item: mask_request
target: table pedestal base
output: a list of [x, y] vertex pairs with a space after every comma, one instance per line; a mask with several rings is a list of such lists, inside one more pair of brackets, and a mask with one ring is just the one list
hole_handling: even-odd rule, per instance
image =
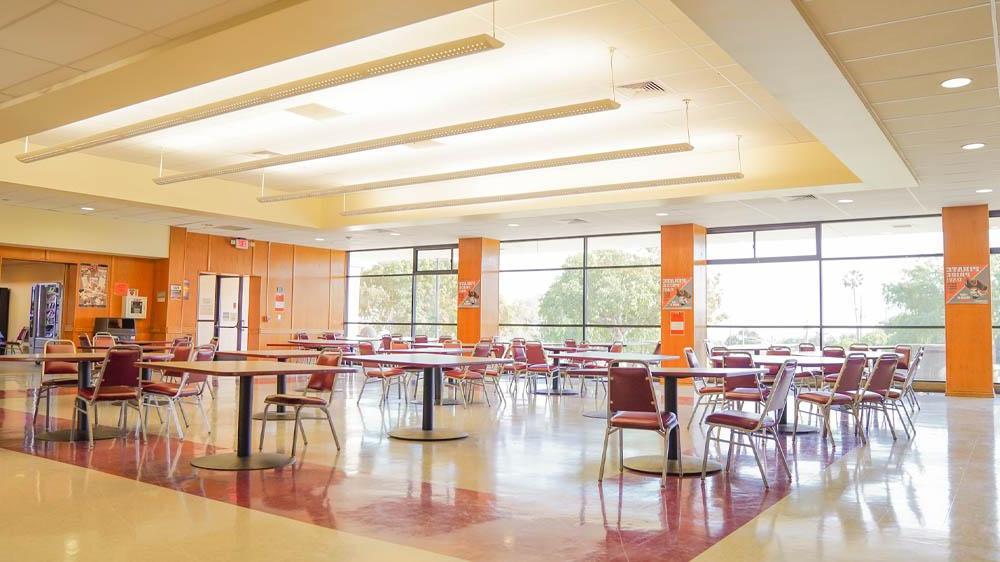
[[291, 456], [273, 453], [256, 453], [242, 458], [235, 453], [225, 453], [196, 458], [190, 461], [191, 466], [205, 469], [229, 471], [246, 470], [258, 470], [282, 467], [294, 461]]
[[812, 426], [800, 424], [798, 428], [794, 428], [794, 424], [790, 423], [781, 423], [776, 426], [777, 433], [789, 435], [796, 434], [806, 434], [819, 432], [819, 428]]
[[606, 410], [599, 410], [595, 411], [586, 411], [581, 414], [585, 417], [597, 419], [608, 419], [608, 415]]
[[[662, 455], [643, 455], [625, 459], [625, 468], [637, 472], [656, 474], [662, 474], [663, 459]], [[683, 474], [680, 470], [679, 463], [675, 460], [668, 460], [667, 474], [676, 475], [685, 475], [702, 474], [702, 458], [684, 455], [683, 460]], [[708, 460], [706, 472], [711, 473], [720, 471], [723, 467], [720, 463]]]
[[561, 389], [545, 389], [535, 390], [532, 394], [541, 395], [577, 395], [578, 391], [565, 389], [559, 388]]
[[[88, 442], [88, 433], [72, 429], [62, 429], [36, 434], [35, 439], [44, 441], [63, 442]], [[112, 439], [125, 436], [125, 432], [115, 427], [100, 426], [91, 430], [94, 441]]]
[[[287, 411], [283, 412], [279, 411], [269, 411], [267, 414], [267, 421], [291, 421], [295, 419], [295, 415], [294, 412]], [[252, 418], [255, 420], [263, 420], [264, 416], [264, 412], [258, 412], [253, 414]], [[303, 417], [302, 419], [307, 419]]]
[[[449, 398], [447, 399], [443, 399], [434, 403], [435, 406], [451, 406], [462, 405], [462, 402], [458, 400]], [[416, 405], [422, 405], [424, 401], [420, 400], [412, 400], [408, 403]]]
[[470, 435], [466, 432], [444, 428], [437, 428], [430, 430], [425, 430], [419, 427], [401, 427], [393, 430], [389, 432], [389, 436], [397, 439], [415, 441], [439, 441], [463, 439]]

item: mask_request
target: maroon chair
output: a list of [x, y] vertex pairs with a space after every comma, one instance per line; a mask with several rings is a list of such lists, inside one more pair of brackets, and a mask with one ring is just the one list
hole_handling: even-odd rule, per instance
[[145, 438], [142, 411], [138, 405], [142, 403], [141, 377], [139, 367], [135, 366], [142, 356], [142, 348], [134, 345], [117, 345], [109, 349], [92, 388], [79, 389], [73, 413], [72, 426], [76, 427], [76, 415], [81, 414], [88, 414], [94, 426], [89, 434], [89, 446], [93, 448], [93, 434], [98, 422], [96, 414], [96, 404], [120, 404], [122, 427], [127, 424], [127, 412], [129, 408], [137, 409], [138, 421], [135, 432], [137, 437], [141, 428]]
[[564, 346], [570, 348], [575, 348], [577, 347], [577, 343], [575, 339], [569, 338], [564, 340]]
[[[622, 367], [617, 361], [608, 368], [608, 417], [602, 454], [601, 465], [598, 481], [603, 481], [609, 437], [616, 432], [619, 438], [619, 473], [623, 473], [623, 429], [655, 431], [663, 438], [663, 459], [661, 478], [661, 487], [665, 487], [668, 463], [669, 438], [670, 432], [678, 430], [679, 423], [674, 413], [661, 411], [648, 365], [637, 367]], [[678, 472], [683, 473], [682, 466]], [[678, 457], [679, 465], [682, 460]]]
[[[880, 355], [869, 375], [864, 388], [859, 391], [861, 395], [859, 401], [862, 412], [866, 411], [870, 413], [883, 413], [894, 441], [898, 438], [887, 406], [890, 402], [903, 423], [903, 427], [909, 438], [909, 432], [902, 414], [898, 410], [898, 401], [888, 401], [889, 394], [895, 392], [898, 396], [899, 392], [892, 389], [894, 375], [898, 361], [898, 356], [894, 353]], [[867, 441], [867, 433], [862, 431], [863, 441]]]
[[557, 372], [557, 369], [549, 363], [547, 356], [542, 343], [537, 341], [531, 341], [525, 343], [525, 352], [528, 365], [526, 369], [530, 377], [530, 381], [533, 388], [536, 388], [535, 376], [540, 375], [546, 376], [547, 388], [552, 389], [553, 378]]
[[[170, 371], [171, 378], [180, 378], [179, 382], [162, 381], [143, 385], [142, 392], [143, 417], [148, 424], [148, 408], [151, 406], [155, 408], [167, 407], [168, 420], [173, 420], [179, 438], [184, 439], [184, 431], [178, 418], [178, 409], [185, 428], [190, 427], [183, 408], [186, 399], [197, 407], [209, 434], [211, 434], [211, 425], [204, 408], [202, 398], [209, 381], [208, 375], [198, 373]], [[189, 345], [183, 361], [213, 361], [216, 351], [212, 345], [199, 346], [192, 352]], [[170, 433], [169, 422], [164, 425], [168, 438]]]
[[721, 367], [723, 363], [722, 357], [729, 352], [728, 348], [723, 346], [711, 346], [708, 351], [708, 355], [707, 359], [712, 367]]
[[[769, 385], [773, 383], [775, 377], [783, 365], [766, 365], [765, 367], [768, 371], [761, 378], [761, 383]], [[791, 349], [786, 346], [770, 346], [766, 351], [766, 355], [781, 356], [791, 356]]]
[[[313, 392], [326, 396], [318, 396], [287, 394], [276, 394], [267, 396], [264, 401], [265, 406], [261, 422], [261, 430], [258, 450], [262, 450], [269, 408], [273, 405], [279, 405], [294, 408], [294, 419], [293, 442], [290, 456], [295, 458], [298, 436], [301, 430], [304, 445], [309, 445], [301, 420], [301, 412], [303, 408], [315, 408], [323, 412], [327, 420], [338, 451], [342, 449], [332, 419], [329, 409], [333, 396], [333, 391], [336, 384], [336, 373], [312, 374], [307, 385]], [[338, 352], [332, 353], [324, 351], [317, 359], [316, 364], [329, 367], [340, 365], [342, 355]]]
[[[184, 338], [177, 338], [170, 350], [170, 361], [189, 361], [192, 353], [193, 347], [192, 341]], [[165, 370], [161, 372], [161, 379], [165, 380], [168, 379], [174, 380], [182, 377], [185, 373], [173, 371]]]
[[799, 352], [812, 352], [816, 351], [816, 345], [812, 343], [808, 342], [804, 342], [798, 344], [797, 348]]
[[81, 348], [87, 349], [92, 347], [92, 342], [89, 334], [82, 333], [78, 335], [79, 344]]
[[387, 350], [392, 349], [392, 345], [393, 339], [391, 335], [387, 334], [382, 334], [380, 342], [380, 350]]
[[93, 347], [103, 349], [109, 349], [115, 346], [117, 342], [113, 336], [109, 334], [99, 333], [94, 336], [92, 341]]
[[[503, 367], [503, 372], [511, 375], [511, 381], [509, 389], [508, 389], [512, 396], [516, 396], [517, 392], [517, 387], [519, 380], [527, 375], [528, 362], [526, 350], [524, 344], [512, 342], [510, 349], [512, 363], [508, 364]], [[524, 388], [527, 389], [527, 383]]]
[[[706, 417], [707, 429], [701, 479], [706, 476], [709, 447], [712, 441], [729, 443], [726, 468], [727, 473], [731, 463], [734, 444], [738, 446], [742, 444], [742, 436], [745, 435], [753, 453], [765, 486], [769, 485], [754, 438], [774, 440], [780, 461], [791, 481], [791, 476], [786, 459], [776, 432], [776, 427], [786, 406], [787, 399], [797, 368], [797, 363], [793, 358], [784, 361], [776, 377], [770, 393], [759, 415], [733, 410], [727, 410], [713, 413]], [[728, 440], [723, 440], [719, 434], [721, 429], [729, 430]], [[736, 435], [741, 435], [740, 440], [733, 440]]]
[[[381, 406], [386, 402], [390, 385], [394, 383], [399, 387], [400, 394], [402, 391], [402, 381], [406, 373], [404, 369], [380, 364], [376, 364], [376, 366], [365, 365], [363, 369], [364, 378], [361, 389], [359, 391], [357, 402], [359, 405], [366, 386], [371, 382], [379, 382], [381, 385], [381, 396], [379, 404]], [[358, 355], [375, 355], [374, 345], [370, 342], [359, 342], [358, 349]]]
[[[724, 380], [724, 400], [728, 402], [749, 402], [758, 404], [764, 402], [770, 390], [761, 386], [757, 374], [726, 376]], [[754, 368], [755, 364], [751, 355], [746, 352], [727, 352], [722, 358], [722, 368]]]
[[293, 339], [300, 340], [306, 340], [310, 339], [308, 333], [304, 331], [298, 331], [294, 333]]
[[[822, 386], [832, 385], [835, 382], [841, 371], [842, 365], [829, 365], [821, 367], [822, 379]], [[847, 354], [842, 346], [823, 346], [822, 353], [822, 357], [846, 358]]]
[[[480, 387], [488, 406], [491, 406], [486, 386], [486, 380], [492, 380], [497, 394], [503, 402], [502, 392], [497, 384], [499, 372], [494, 366], [477, 366], [471, 368], [467, 367], [447, 369], [444, 372], [444, 376], [456, 385], [456, 391], [461, 391], [464, 408], [468, 408], [468, 403], [473, 394], [476, 386]], [[472, 357], [481, 358], [487, 358], [492, 356], [493, 347], [491, 341], [480, 341], [473, 349]]]
[[[46, 408], [46, 418], [50, 416], [51, 393], [60, 388], [70, 388], [78, 386], [78, 364], [74, 362], [47, 360], [42, 362], [41, 380], [40, 385], [35, 394], [33, 409], [33, 424], [36, 422], [41, 399], [44, 395]], [[43, 348], [43, 356], [52, 354], [69, 353], [76, 353], [76, 348], [71, 340], [47, 340]]]
[[[710, 379], [702, 377], [692, 377], [694, 391], [696, 399], [687, 426], [689, 429], [699, 407], [703, 407], [702, 416], [702, 421], [708, 412], [716, 410], [719, 405], [723, 403], [725, 386], [718, 383], [718, 379], [714, 378]], [[683, 349], [688, 366], [692, 368], [700, 368], [700, 363], [693, 349], [689, 347]]]
[[[833, 407], [838, 406], [848, 408], [853, 416], [856, 424], [856, 432], [861, 436], [859, 405], [861, 395], [859, 391], [867, 360], [864, 353], [851, 353], [845, 360], [835, 382], [830, 390], [818, 390], [800, 393], [795, 402], [795, 427], [797, 427], [800, 412], [815, 417], [823, 418], [823, 429], [822, 434], [824, 442], [828, 436], [832, 437], [829, 419]], [[811, 410], [801, 410], [802, 403], [809, 406]], [[820, 413], [815, 413], [811, 409], [818, 409]]]
[[415, 335], [413, 339], [414, 344], [415, 343], [428, 343], [429, 339], [427, 335]]
[[849, 345], [848, 351], [869, 351], [869, 345], [862, 343], [853, 343]]
[[614, 341], [609, 348], [609, 352], [614, 353], [620, 353], [624, 352], [624, 343], [620, 341]]

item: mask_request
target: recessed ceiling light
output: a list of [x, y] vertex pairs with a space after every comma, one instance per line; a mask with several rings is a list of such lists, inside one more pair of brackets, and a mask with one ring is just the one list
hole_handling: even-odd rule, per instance
[[837, 200], [837, 203], [844, 204], [854, 203], [853, 202], [855, 201], [852, 199], [841, 199]]
[[520, 225], [516, 223], [508, 223], [507, 226], [510, 227], [519, 227]]
[[660, 212], [656, 213], [656, 216], [669, 216], [669, 213], [667, 212]]
[[319, 242], [325, 241], [325, 238], [322, 238], [318, 237], [313, 239], [316, 241]]
[[94, 211], [95, 209], [96, 208], [84, 206], [84, 207], [79, 208], [83, 211], [89, 212], [90, 211]]
[[975, 143], [964, 144], [961, 148], [965, 150], [977, 150], [985, 147], [985, 144], [981, 142], [973, 142]]
[[396, 232], [390, 232], [388, 233], [392, 236], [400, 236], [400, 233]]
[[946, 80], [941, 83], [941, 86], [945, 88], [951, 89], [963, 87], [971, 83], [972, 81], [971, 79], [964, 77], [959, 77]]
[[978, 189], [974, 192], [979, 193], [990, 193], [994, 190], [990, 189]]

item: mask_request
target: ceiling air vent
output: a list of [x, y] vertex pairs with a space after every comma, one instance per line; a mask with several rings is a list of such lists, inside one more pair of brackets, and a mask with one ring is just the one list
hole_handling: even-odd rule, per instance
[[779, 199], [783, 202], [790, 203], [808, 201], [813, 201], [818, 200], [816, 196], [806, 194], [808, 195], [799, 195], [780, 197]]
[[659, 96], [666, 93], [665, 88], [657, 82], [650, 80], [616, 86], [616, 90], [630, 97], [646, 97]]

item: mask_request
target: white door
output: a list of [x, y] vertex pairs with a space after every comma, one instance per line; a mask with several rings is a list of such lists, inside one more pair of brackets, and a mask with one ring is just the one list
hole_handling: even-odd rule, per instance
[[197, 316], [196, 345], [207, 345], [215, 335], [216, 319], [216, 288], [217, 278], [215, 274], [200, 274], [197, 295], [198, 299]]
[[216, 329], [219, 340], [219, 351], [231, 351], [241, 349], [241, 308], [240, 304], [241, 298], [241, 277], [218, 276]]

